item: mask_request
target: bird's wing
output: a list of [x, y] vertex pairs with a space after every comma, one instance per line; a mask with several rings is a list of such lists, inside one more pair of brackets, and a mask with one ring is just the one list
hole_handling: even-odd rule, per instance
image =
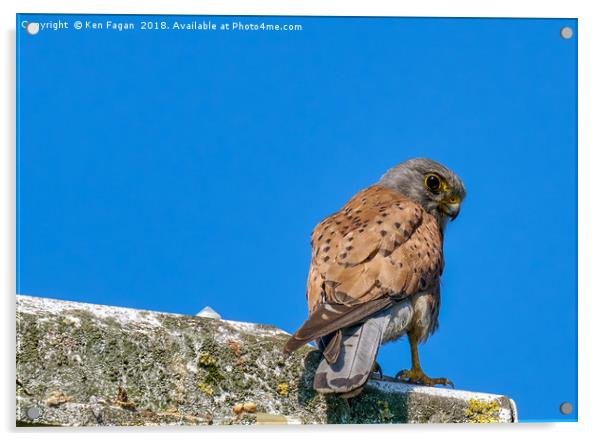
[[389, 306], [395, 301], [437, 284], [443, 267], [441, 232], [435, 218], [426, 212], [418, 204], [394, 191], [380, 186], [372, 186], [354, 196], [340, 211], [328, 217], [318, 225], [312, 234], [312, 259], [308, 278], [307, 295], [309, 317], [291, 338], [285, 348], [285, 352], [291, 352], [309, 341], [361, 322], [375, 313]]

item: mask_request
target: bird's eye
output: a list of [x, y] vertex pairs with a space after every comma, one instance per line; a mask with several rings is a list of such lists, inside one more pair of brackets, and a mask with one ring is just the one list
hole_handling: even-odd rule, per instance
[[442, 184], [441, 180], [438, 175], [432, 174], [430, 174], [425, 177], [424, 185], [431, 191], [434, 192], [439, 192], [441, 189]]

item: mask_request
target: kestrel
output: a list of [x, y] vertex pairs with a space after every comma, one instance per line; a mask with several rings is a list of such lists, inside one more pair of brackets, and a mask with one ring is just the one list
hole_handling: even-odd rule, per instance
[[313, 339], [323, 353], [314, 378], [314, 388], [321, 393], [338, 393], [348, 397], [360, 392], [372, 372], [379, 346], [407, 334], [411, 351], [411, 369], [400, 371], [395, 377], [412, 383], [428, 385], [453, 385], [447, 378], [430, 378], [423, 372], [420, 364], [417, 345], [423, 342], [437, 329], [440, 303], [440, 278], [444, 267], [443, 250], [443, 234], [448, 221], [457, 218], [465, 193], [465, 188], [460, 178], [442, 164], [429, 159], [410, 159], [388, 170], [378, 183], [359, 192], [346, 203], [341, 210], [329, 216], [317, 225], [311, 236], [312, 252], [306, 291], [309, 317], [287, 342], [284, 351], [287, 355]]

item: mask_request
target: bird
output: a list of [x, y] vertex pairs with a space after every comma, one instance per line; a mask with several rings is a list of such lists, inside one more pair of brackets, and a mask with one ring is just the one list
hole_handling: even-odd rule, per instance
[[375, 361], [380, 345], [408, 336], [412, 368], [399, 371], [394, 378], [404, 382], [429, 386], [454, 386], [452, 381], [444, 377], [431, 378], [424, 373], [419, 359], [418, 344], [423, 343], [437, 330], [440, 305], [440, 282], [444, 267], [443, 244], [444, 232], [449, 222], [456, 219], [466, 194], [464, 183], [453, 171], [435, 160], [424, 158], [413, 158], [400, 163], [389, 169], [377, 183], [358, 192], [338, 211], [322, 220], [311, 233], [312, 252], [306, 288], [308, 318], [286, 342], [283, 350], [285, 357], [313, 340], [322, 354], [314, 375], [313, 388], [320, 393], [335, 393], [347, 398], [359, 395], [373, 371], [382, 371]]

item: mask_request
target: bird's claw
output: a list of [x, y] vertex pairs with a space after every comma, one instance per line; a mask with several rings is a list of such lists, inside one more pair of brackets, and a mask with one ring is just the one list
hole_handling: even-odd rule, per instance
[[381, 366], [376, 362], [374, 362], [371, 375], [374, 376], [378, 375], [378, 379], [381, 380], [383, 379], [383, 372]]
[[400, 381], [412, 384], [431, 386], [441, 385], [444, 386], [450, 386], [455, 390], [455, 386], [452, 381], [444, 377], [434, 378], [429, 377], [420, 370], [402, 370], [398, 372], [394, 377]]

